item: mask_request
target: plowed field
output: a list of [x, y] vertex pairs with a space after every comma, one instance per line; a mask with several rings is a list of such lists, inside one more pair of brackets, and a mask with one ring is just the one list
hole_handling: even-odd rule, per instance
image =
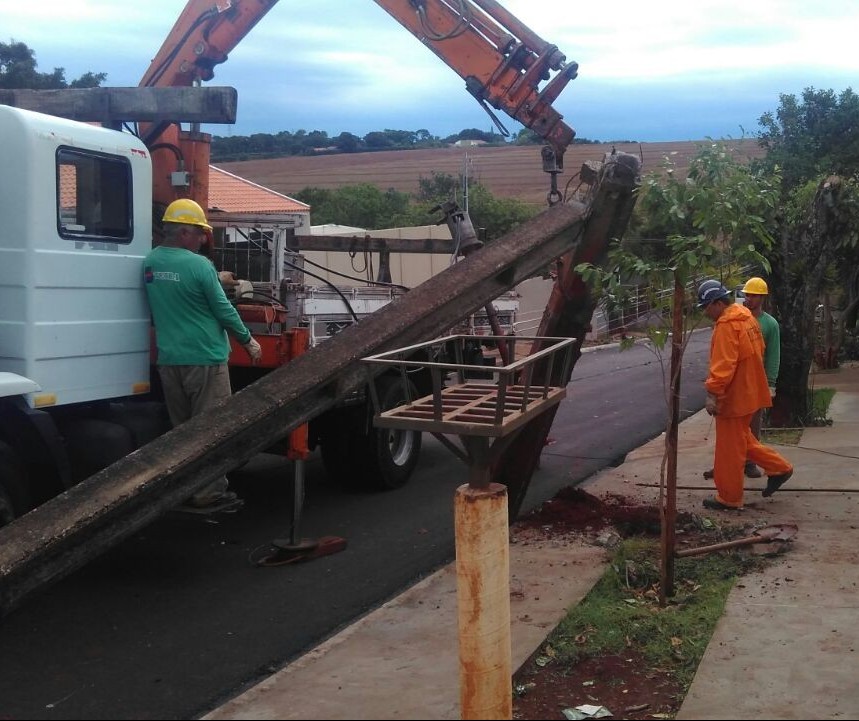
[[[544, 207], [549, 187], [549, 176], [543, 172], [539, 146], [511, 146], [507, 147], [453, 147], [424, 150], [410, 150], [311, 156], [296, 156], [272, 159], [217, 163], [218, 167], [286, 195], [293, 195], [305, 187], [333, 188], [360, 183], [373, 183], [385, 190], [389, 189], [416, 194], [420, 177], [429, 178], [433, 172], [460, 176], [467, 162], [469, 178], [484, 185], [496, 196], [513, 197]], [[659, 170], [665, 157], [670, 156], [680, 169], [684, 169], [702, 141], [612, 144], [587, 144], [573, 145], [568, 149], [564, 160], [565, 172], [558, 180], [561, 192], [568, 183], [572, 189], [578, 183], [577, 174], [584, 161], [599, 160], [614, 147], [619, 151], [636, 154], [642, 158], [643, 173]], [[760, 156], [761, 152], [754, 139], [730, 142], [740, 160]]]

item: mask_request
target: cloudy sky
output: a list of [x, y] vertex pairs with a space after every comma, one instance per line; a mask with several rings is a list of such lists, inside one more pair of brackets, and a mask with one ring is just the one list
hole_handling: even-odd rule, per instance
[[[572, 0], [501, 0], [502, 4], [532, 30], [579, 64], [579, 77], [568, 85], [554, 105], [582, 139], [603, 140], [669, 141], [734, 138], [757, 133], [759, 116], [778, 107], [780, 93], [799, 94], [806, 88], [859, 91], [859, 54], [854, 45], [859, 16], [859, 2], [810, 3], [805, 0], [670, 0], [577, 3]], [[424, 130], [442, 137], [466, 128], [491, 129], [492, 121], [465, 89], [461, 79], [372, 0], [280, 0], [216, 70], [212, 85], [229, 85], [239, 90], [237, 124], [204, 128], [216, 136], [318, 129], [334, 136], [345, 130], [360, 136], [377, 129]], [[123, 2], [116, 0], [0, 0], [0, 39], [22, 41], [35, 51], [40, 72], [63, 67], [68, 81], [88, 71], [107, 73], [106, 86], [135, 86], [186, 3], [182, 0]], [[502, 121], [514, 134], [522, 127], [502, 114]]]

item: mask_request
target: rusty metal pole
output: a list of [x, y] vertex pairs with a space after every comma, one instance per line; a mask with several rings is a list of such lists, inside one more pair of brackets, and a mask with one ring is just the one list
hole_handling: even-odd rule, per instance
[[489, 439], [482, 437], [462, 437], [471, 457], [469, 483], [457, 488], [454, 502], [458, 615], [461, 719], [512, 719], [512, 659], [510, 625], [508, 519], [507, 489], [504, 485], [490, 482]]
[[677, 511], [676, 500], [678, 436], [680, 401], [680, 386], [682, 365], [683, 321], [683, 312], [685, 297], [685, 289], [675, 274], [669, 392], [670, 401], [669, 420], [666, 441], [666, 486], [660, 500], [661, 530], [661, 545], [660, 602], [662, 606], [666, 605], [668, 597], [674, 596], [675, 590], [674, 582], [675, 570], [674, 554], [676, 542], [675, 529]]

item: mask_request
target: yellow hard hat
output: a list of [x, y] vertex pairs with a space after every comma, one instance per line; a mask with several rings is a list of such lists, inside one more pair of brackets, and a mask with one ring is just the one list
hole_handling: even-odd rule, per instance
[[760, 277], [752, 277], [747, 281], [742, 290], [745, 294], [760, 295], [768, 295], [768, 287], [766, 282]]
[[201, 227], [211, 234], [212, 228], [208, 223], [204, 212], [200, 205], [191, 199], [183, 198], [174, 201], [169, 204], [166, 209], [163, 217], [162, 222], [185, 224], [193, 225]]

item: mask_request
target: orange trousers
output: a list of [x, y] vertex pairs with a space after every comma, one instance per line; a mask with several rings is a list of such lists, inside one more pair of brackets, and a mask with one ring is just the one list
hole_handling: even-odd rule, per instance
[[792, 465], [778, 453], [755, 438], [750, 428], [750, 422], [754, 413], [742, 416], [734, 417], [715, 416], [716, 433], [714, 471], [714, 481], [717, 491], [716, 499], [723, 504], [739, 508], [743, 507], [744, 479], [744, 469], [747, 460], [759, 465], [767, 476], [778, 475], [792, 470]]

